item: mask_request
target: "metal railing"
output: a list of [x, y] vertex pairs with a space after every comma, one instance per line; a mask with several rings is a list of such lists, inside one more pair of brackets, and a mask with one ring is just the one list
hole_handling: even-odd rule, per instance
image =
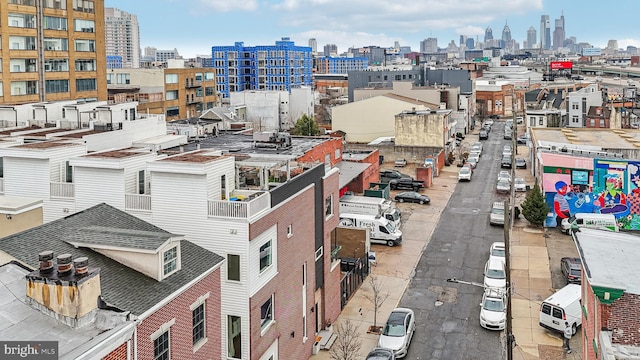
[[51, 182], [50, 185], [50, 198], [74, 198], [75, 194], [74, 184], [66, 182]]
[[208, 200], [208, 216], [213, 217], [242, 218], [248, 219], [270, 207], [270, 194], [267, 192], [246, 191], [236, 190], [231, 195], [229, 200]]
[[137, 194], [125, 194], [125, 210], [136, 210], [151, 211], [151, 195]]

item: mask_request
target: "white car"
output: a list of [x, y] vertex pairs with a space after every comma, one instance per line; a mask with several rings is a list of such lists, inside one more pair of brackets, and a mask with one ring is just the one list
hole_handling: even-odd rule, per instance
[[505, 261], [502, 259], [494, 257], [489, 259], [485, 265], [484, 276], [484, 287], [492, 289], [506, 289], [506, 282]]
[[490, 225], [504, 225], [504, 202], [500, 201], [498, 202], [494, 202], [491, 209], [490, 216]]
[[463, 166], [460, 170], [458, 176], [458, 180], [460, 181], [464, 180], [469, 181], [471, 180], [472, 172], [471, 168], [468, 166]]
[[413, 310], [406, 308], [396, 308], [391, 313], [383, 329], [378, 342], [378, 347], [390, 349], [394, 352], [396, 358], [400, 358], [406, 356], [411, 340], [415, 330], [415, 318]]
[[484, 121], [484, 123], [489, 125], [493, 125], [494, 123], [492, 119], [488, 119]]
[[496, 185], [496, 192], [501, 193], [509, 193], [511, 190], [511, 183], [507, 180], [506, 180], [502, 179], [504, 180], [499, 180]]
[[480, 157], [478, 153], [473, 153], [473, 152], [469, 154], [467, 158], [467, 161], [473, 161], [478, 164]]
[[511, 182], [511, 176], [509, 172], [510, 171], [502, 170], [501, 170], [498, 175], [497, 181], [503, 180], [507, 180], [509, 182]]
[[613, 80], [620, 80], [620, 77], [616, 76], [617, 77], [613, 77]]
[[492, 258], [496, 258], [503, 261], [503, 263], [506, 259], [505, 251], [506, 253], [505, 243], [503, 242], [493, 242], [490, 248], [490, 252], [489, 257], [491, 261]]
[[482, 300], [480, 315], [480, 325], [489, 330], [502, 330], [505, 328], [506, 320], [506, 297], [503, 292], [489, 289], [491, 290], [485, 290]]
[[515, 192], [516, 191], [526, 191], [526, 183], [524, 179], [522, 178], [515, 178], [514, 183]]

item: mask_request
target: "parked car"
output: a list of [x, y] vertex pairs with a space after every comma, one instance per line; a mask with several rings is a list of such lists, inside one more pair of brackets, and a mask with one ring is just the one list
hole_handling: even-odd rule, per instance
[[475, 168], [477, 164], [478, 163], [465, 162], [463, 165], [463, 167], [468, 167], [472, 170], [472, 174]]
[[489, 330], [504, 330], [506, 322], [506, 306], [507, 298], [503, 291], [497, 291], [494, 289], [487, 289], [483, 294], [480, 313], [480, 326]]
[[614, 76], [612, 80], [620, 80], [620, 77], [616, 76], [615, 77]]
[[491, 126], [495, 123], [494, 122], [492, 119], [488, 119], [484, 121], [484, 124], [486, 124], [490, 126]]
[[473, 152], [469, 154], [467, 158], [468, 161], [473, 159], [476, 163], [479, 162], [480, 156], [481, 155], [477, 152]]
[[493, 115], [492, 116], [491, 114], [490, 119], [499, 119], [500, 117], [499, 115], [495, 114]]
[[374, 349], [370, 351], [365, 360], [396, 360], [394, 352], [390, 349], [382, 348], [374, 348]]
[[395, 160], [394, 165], [396, 167], [403, 167], [407, 165], [407, 163], [406, 159], [402, 158], [403, 159], [399, 159]]
[[527, 192], [526, 191], [526, 183], [524, 179], [522, 178], [515, 178], [514, 181], [514, 185], [515, 191]]
[[490, 250], [489, 259], [496, 258], [503, 260], [501, 261], [506, 261], [506, 252], [505, 243], [503, 242], [495, 242], [491, 244]]
[[482, 129], [488, 131], [486, 132], [490, 132], [492, 127], [491, 125], [487, 124], [483, 124], [482, 127]]
[[490, 225], [504, 225], [504, 202], [500, 201], [499, 201], [492, 203], [492, 207], [490, 213], [490, 217], [489, 219]]
[[512, 133], [511, 129], [505, 129], [503, 138], [506, 140], [511, 140], [512, 138]]
[[491, 258], [485, 263], [484, 278], [484, 288], [491, 288], [499, 290], [505, 289], [506, 285], [506, 281], [505, 262], [503, 259], [495, 258]]
[[458, 176], [458, 180], [460, 181], [464, 180], [469, 181], [471, 180], [472, 172], [471, 168], [469, 167], [463, 166], [460, 170]]
[[409, 347], [415, 330], [415, 318], [413, 310], [406, 308], [396, 308], [391, 313], [383, 329], [378, 342], [378, 347], [385, 348], [392, 350], [397, 358], [400, 358], [406, 356]]
[[422, 188], [424, 188], [424, 181], [420, 180], [416, 180], [409, 178], [402, 178], [398, 179], [394, 179], [389, 181], [389, 185], [392, 190], [399, 189], [411, 189], [417, 191]]
[[504, 155], [504, 153], [501, 162], [501, 168], [510, 168], [512, 167], [512, 163], [511, 156], [509, 155]]
[[499, 181], [502, 180], [506, 180], [510, 182], [511, 182], [511, 176], [509, 172], [510, 171], [503, 170], [499, 172], [497, 180]]
[[473, 157], [471, 158], [467, 158], [465, 165], [469, 163], [474, 170], [477, 167], [478, 159], [479, 158]]
[[517, 138], [517, 144], [526, 145], [529, 139], [530, 138], [526, 135], [522, 135]]
[[568, 285], [570, 283], [577, 284], [581, 284], [581, 259], [574, 257], [562, 257], [561, 260], [561, 270]]
[[527, 167], [526, 160], [523, 158], [516, 158], [515, 161], [515, 165], [517, 169], [526, 169]]
[[511, 185], [509, 181], [505, 180], [500, 180], [499, 182], [498, 180], [496, 187], [496, 191], [499, 193], [509, 193], [511, 189]]
[[479, 139], [482, 140], [487, 140], [489, 136], [489, 134], [487, 130], [484, 129], [479, 132]]
[[427, 196], [414, 191], [406, 191], [408, 192], [403, 192], [396, 195], [394, 199], [400, 203], [405, 202], [409, 202], [423, 204], [429, 204], [431, 199]]

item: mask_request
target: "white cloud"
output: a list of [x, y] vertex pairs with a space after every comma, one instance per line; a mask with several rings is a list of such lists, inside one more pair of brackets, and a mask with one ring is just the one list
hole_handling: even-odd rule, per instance
[[618, 47], [624, 49], [626, 49], [627, 46], [634, 46], [640, 48], [640, 40], [636, 39], [621, 39], [623, 40], [618, 40]]
[[373, 45], [384, 47], [392, 47], [395, 41], [400, 41], [401, 45], [405, 41], [400, 38], [388, 36], [384, 34], [374, 34], [363, 32], [356, 32], [354, 33], [343, 31], [313, 30], [292, 35], [291, 38], [296, 44], [303, 46], [307, 46], [309, 38], [316, 38], [318, 45], [318, 52], [322, 52], [325, 44], [333, 44], [337, 45], [339, 54], [345, 52], [350, 48], [356, 48]]
[[226, 0], [198, 0], [200, 4], [215, 11], [220, 12], [229, 12], [237, 10], [244, 11], [252, 11], [258, 9], [258, 4], [257, 0], [244, 0], [240, 1]]
[[477, 26], [474, 26], [468, 25], [463, 27], [462, 27], [455, 30], [457, 34], [462, 35], [472, 36], [479, 35], [484, 35], [485, 31], [485, 29], [481, 27]]

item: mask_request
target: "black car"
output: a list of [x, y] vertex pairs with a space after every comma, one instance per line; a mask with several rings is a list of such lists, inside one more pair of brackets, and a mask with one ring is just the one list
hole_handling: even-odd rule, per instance
[[561, 270], [564, 277], [567, 283], [580, 284], [581, 282], [581, 262], [580, 258], [568, 257], [563, 257], [561, 260]]
[[503, 139], [504, 138], [506, 140], [510, 140], [512, 139], [511, 130], [505, 130], [504, 135]]
[[409, 202], [423, 204], [429, 204], [431, 199], [427, 196], [414, 191], [407, 191], [409, 192], [404, 192], [400, 193], [395, 196], [395, 200], [402, 203], [403, 202]]
[[487, 140], [488, 138], [488, 132], [485, 130], [481, 130], [479, 133], [479, 140]]
[[507, 155], [508, 156], [503, 156], [501, 162], [501, 168], [510, 168], [512, 167], [512, 163], [511, 156]]
[[394, 179], [389, 181], [389, 185], [392, 190], [401, 189], [410, 189], [418, 192], [421, 188], [424, 188], [424, 181], [420, 180], [416, 180], [409, 178], [401, 178], [399, 179]]
[[515, 161], [515, 165], [517, 169], [526, 169], [527, 167], [526, 160], [523, 158], [516, 158]]
[[372, 350], [371, 350], [367, 356], [365, 360], [395, 360], [395, 355], [393, 351], [389, 349], [385, 348], [376, 348]]

